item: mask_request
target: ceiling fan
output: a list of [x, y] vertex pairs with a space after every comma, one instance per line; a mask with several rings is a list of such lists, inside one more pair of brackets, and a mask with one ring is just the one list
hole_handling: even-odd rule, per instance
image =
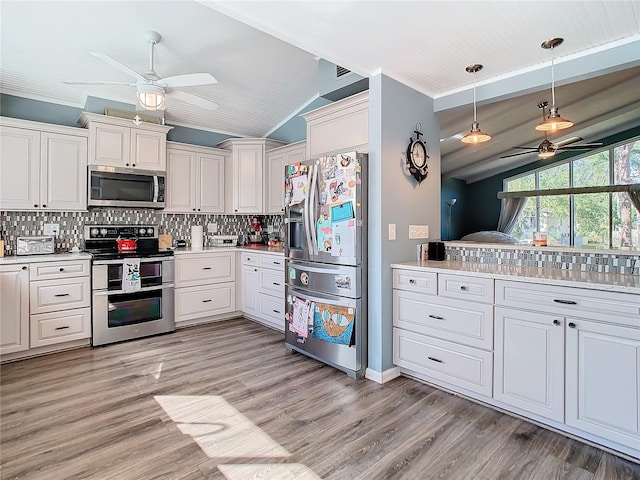
[[156, 31], [146, 31], [145, 36], [150, 45], [150, 63], [149, 70], [142, 75], [114, 58], [102, 53], [90, 52], [94, 56], [134, 78], [136, 82], [84, 81], [68, 81], [62, 82], [69, 85], [124, 85], [137, 87], [138, 104], [140, 108], [150, 110], [163, 110], [165, 106], [165, 97], [173, 98], [207, 110], [215, 110], [220, 106], [216, 103], [189, 93], [179, 90], [180, 87], [213, 84], [218, 82], [210, 73], [193, 73], [162, 78], [154, 71], [154, 46], [160, 41], [161, 37]]
[[[510, 148], [526, 150], [518, 153], [502, 156], [499, 158], [506, 158], [533, 153], [538, 153], [538, 156], [543, 159], [547, 159], [553, 157], [556, 152], [572, 150], [587, 150], [603, 146], [603, 143], [589, 143], [577, 144], [575, 143], [584, 140], [580, 137], [575, 136], [554, 143], [548, 140], [546, 130], [544, 133], [544, 140], [537, 146], [516, 146]], [[545, 101], [537, 105], [542, 111], [543, 121], [545, 118], [545, 110], [549, 103]]]

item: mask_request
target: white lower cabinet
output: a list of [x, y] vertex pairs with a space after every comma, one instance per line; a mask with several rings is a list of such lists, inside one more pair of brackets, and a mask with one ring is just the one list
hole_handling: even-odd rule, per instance
[[284, 332], [285, 296], [284, 256], [277, 254], [242, 252], [242, 290], [241, 294], [243, 314], [252, 319]]
[[[393, 357], [402, 372], [530, 418], [640, 459], [640, 294], [504, 280], [460, 274], [443, 268], [441, 272], [394, 268]], [[493, 342], [487, 342], [487, 335], [493, 338]], [[492, 317], [485, 308], [493, 309]]]
[[198, 323], [206, 322], [219, 316], [231, 313], [236, 310], [235, 298], [236, 294], [235, 271], [235, 251], [216, 252], [211, 250], [202, 252], [176, 255], [175, 264], [175, 321], [177, 327]]
[[579, 429], [633, 448], [640, 452], [640, 329], [604, 324], [580, 319], [568, 318], [566, 353], [567, 379], [566, 424]]
[[16, 264], [14, 265], [0, 265], [0, 355], [29, 350], [29, 264]]
[[63, 311], [31, 315], [30, 329], [31, 335], [30, 343], [32, 348], [60, 343], [62, 341], [68, 341], [89, 338], [91, 335], [90, 327], [91, 323], [91, 308], [87, 307]]
[[553, 315], [522, 311], [495, 306], [495, 346], [494, 369], [494, 399], [560, 422], [564, 421], [564, 319]]

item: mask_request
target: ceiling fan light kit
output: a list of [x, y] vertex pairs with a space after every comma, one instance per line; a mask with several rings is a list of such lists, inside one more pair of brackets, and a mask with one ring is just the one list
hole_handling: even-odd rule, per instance
[[[474, 118], [470, 132], [465, 135], [461, 140], [463, 143], [470, 144], [476, 144], [485, 142], [491, 139], [490, 135], [482, 131], [477, 120], [476, 91], [476, 84], [474, 79], [473, 89], [473, 100]], [[475, 74], [483, 68], [483, 65], [479, 64], [474, 64], [466, 67], [466, 72], [474, 74], [474, 78], [475, 80]]]
[[138, 104], [140, 108], [147, 110], [164, 110], [165, 106], [165, 93], [163, 88], [153, 84], [142, 84], [138, 85], [137, 94]]
[[535, 127], [535, 130], [547, 132], [555, 132], [558, 130], [569, 128], [574, 125], [571, 121], [560, 116], [558, 108], [555, 104], [555, 87], [554, 64], [554, 55], [553, 50], [558, 46], [562, 44], [564, 40], [563, 38], [553, 38], [542, 43], [541, 46], [544, 49], [552, 49], [551, 68], [551, 75], [552, 79], [551, 83], [552, 105], [549, 111], [549, 116], [542, 122]]

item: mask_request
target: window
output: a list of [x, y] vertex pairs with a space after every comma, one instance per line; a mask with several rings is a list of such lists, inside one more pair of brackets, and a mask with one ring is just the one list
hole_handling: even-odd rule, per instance
[[[591, 193], [583, 194], [544, 196], [528, 198], [511, 234], [524, 243], [531, 243], [534, 231], [547, 232], [548, 245], [572, 245], [590, 248], [625, 248], [640, 249], [640, 216], [626, 193]], [[504, 180], [504, 191], [541, 190], [574, 187], [591, 187], [640, 183], [640, 137], [626, 142], [580, 156]]]

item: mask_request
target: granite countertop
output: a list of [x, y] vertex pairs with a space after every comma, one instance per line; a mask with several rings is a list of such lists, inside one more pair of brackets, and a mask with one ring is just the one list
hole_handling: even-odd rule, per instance
[[284, 247], [270, 247], [266, 245], [257, 245], [250, 247], [245, 246], [211, 247], [205, 247], [201, 249], [193, 249], [189, 247], [185, 248], [177, 248], [173, 251], [175, 255], [193, 254], [222, 252], [235, 251], [249, 251], [277, 255], [284, 255]]
[[640, 294], [640, 275], [593, 272], [574, 270], [528, 267], [454, 261], [448, 260], [446, 261], [429, 261], [392, 264], [391, 268], [400, 268], [412, 270], [439, 273], [461, 274], [472, 276], [505, 280], [514, 280], [532, 283], [543, 283], [547, 285], [565, 286]]
[[28, 255], [14, 256], [0, 257], [0, 265], [6, 265], [26, 263], [35, 263], [59, 261], [87, 260], [91, 260], [91, 255], [83, 252], [75, 253], [68, 252], [68, 253], [51, 254], [41, 255]]

